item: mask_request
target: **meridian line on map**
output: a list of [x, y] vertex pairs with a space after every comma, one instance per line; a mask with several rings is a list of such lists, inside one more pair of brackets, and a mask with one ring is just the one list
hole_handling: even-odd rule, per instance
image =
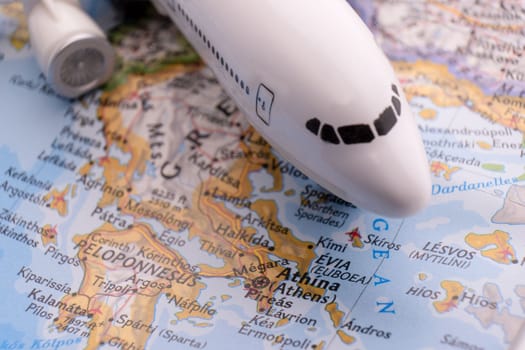
[[[353, 311], [355, 307], [358, 303], [360, 299], [365, 292], [369, 285], [370, 284], [366, 284], [363, 288], [352, 305], [350, 306], [349, 310], [346, 315], [340, 323], [342, 325], [346, 324], [350, 318]], [[392, 243], [395, 243], [398, 235], [405, 222], [405, 219], [403, 219], [392, 239]], [[375, 275], [379, 270], [383, 263], [386, 258], [387, 257], [383, 257], [378, 264], [373, 274]], [[336, 333], [335, 332], [331, 339], [327, 342], [327, 349], [331, 347], [330, 346], [338, 334]]]
[[[353, 304], [352, 305], [349, 310], [350, 310], [349, 313], [351, 313], [368, 287], [370, 285], [368, 284], [366, 285], [365, 285]], [[403, 219], [400, 225], [393, 238], [392, 242], [395, 243], [398, 235], [403, 225], [404, 225], [405, 219]], [[377, 268], [373, 271], [375, 275], [379, 270], [383, 263], [386, 258], [387, 257], [383, 257], [378, 264]]]
[[459, 108], [455, 108], [455, 110], [454, 114], [451, 119], [448, 125], [447, 124], [447, 129], [450, 129], [453, 123], [454, 123], [458, 116], [459, 112], [461, 108], [460, 106]]

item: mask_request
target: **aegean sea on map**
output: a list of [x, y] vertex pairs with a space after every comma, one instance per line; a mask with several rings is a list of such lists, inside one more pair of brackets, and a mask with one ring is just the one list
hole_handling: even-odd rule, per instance
[[[0, 349], [123, 349], [277, 349], [281, 350], [360, 349], [508, 349], [525, 317], [525, 1], [434, 0], [422, 1], [355, 0], [350, 2], [369, 27], [391, 61], [409, 101], [424, 141], [433, 182], [431, 204], [417, 215], [404, 219], [392, 219], [368, 213], [330, 194], [281, 157], [248, 123], [170, 20], [152, 14], [114, 26], [108, 34], [119, 56], [118, 71], [104, 87], [73, 101], [58, 96], [41, 76], [28, 44], [28, 31], [20, 3], [0, 4], [0, 339]], [[384, 164], [385, 173], [397, 164]]]

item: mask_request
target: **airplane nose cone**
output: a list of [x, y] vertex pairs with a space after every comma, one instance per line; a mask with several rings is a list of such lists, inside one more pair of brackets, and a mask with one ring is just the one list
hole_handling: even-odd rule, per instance
[[379, 214], [389, 217], [406, 217], [414, 214], [426, 207], [430, 201], [431, 193], [431, 181], [426, 160], [424, 163], [418, 162], [413, 158], [398, 162], [396, 166], [394, 163], [386, 162], [385, 165], [391, 165], [391, 169], [387, 166], [381, 174], [381, 179], [377, 179], [375, 185], [367, 183], [363, 186], [369, 186], [370, 194], [365, 198], [366, 204], [364, 206]]
[[[389, 217], [405, 217], [411, 215], [424, 208], [429, 202], [431, 195], [431, 181], [429, 167], [422, 141], [414, 119], [405, 98], [395, 89], [390, 105], [381, 111], [376, 119], [368, 126], [359, 126], [359, 133], [357, 126], [338, 128], [338, 132], [342, 142], [348, 147], [344, 159], [330, 159], [332, 169], [337, 169], [337, 180], [331, 183], [337, 187], [332, 190], [344, 199], [353, 203], [358, 207]], [[364, 127], [367, 132], [362, 132]]]
[[[415, 214], [427, 206], [431, 196], [431, 182], [427, 160], [419, 154], [418, 147], [410, 149], [411, 142], [405, 142], [404, 145], [396, 145], [397, 151], [386, 150], [379, 154], [369, 155], [366, 163], [362, 163], [354, 157], [346, 164], [342, 162], [333, 167], [347, 173], [347, 178], [336, 187], [326, 186], [343, 199], [351, 202], [359, 208], [392, 218], [405, 217]], [[395, 153], [402, 148], [407, 152], [400, 152], [403, 157]], [[348, 163], [353, 169], [349, 171]]]

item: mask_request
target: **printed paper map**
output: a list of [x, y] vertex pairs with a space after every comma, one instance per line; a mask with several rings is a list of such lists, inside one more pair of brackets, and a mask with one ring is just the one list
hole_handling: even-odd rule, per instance
[[421, 1], [403, 2], [358, 0], [352, 2], [392, 62], [411, 105], [424, 140], [433, 179], [431, 204], [423, 212], [406, 219], [390, 219], [360, 210], [323, 190], [280, 156], [250, 126], [177, 30], [166, 19], [154, 18], [118, 26], [109, 34], [120, 58], [119, 70], [105, 87], [74, 102], [57, 96], [40, 74], [29, 47], [27, 30], [19, 4], [0, 5], [0, 300], [0, 349], [349, 349], [507, 349], [525, 318], [525, 3], [517, 1]]

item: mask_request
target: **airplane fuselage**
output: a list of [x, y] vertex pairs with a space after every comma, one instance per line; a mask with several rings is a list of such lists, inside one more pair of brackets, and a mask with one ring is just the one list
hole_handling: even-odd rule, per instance
[[389, 216], [404, 216], [422, 208], [430, 198], [430, 178], [424, 149], [409, 107], [388, 60], [377, 46], [370, 32], [351, 8], [344, 0], [319, 1], [313, 0], [248, 0], [242, 1], [222, 0], [160, 0], [173, 20], [216, 75], [219, 81], [236, 102], [255, 128], [285, 157], [318, 183], [344, 199], [364, 208]]

